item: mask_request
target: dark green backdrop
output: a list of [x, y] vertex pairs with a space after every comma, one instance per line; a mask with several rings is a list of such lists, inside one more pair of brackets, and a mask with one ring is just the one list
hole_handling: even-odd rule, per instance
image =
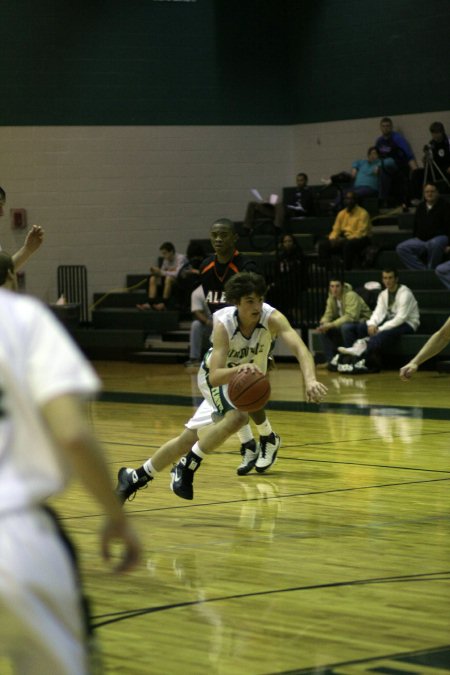
[[450, 96], [449, 40], [450, 0], [347, 0], [69, 0], [2, 0], [0, 56], [1, 90], [0, 125], [96, 124], [156, 125], [161, 124], [289, 124], [447, 109]]

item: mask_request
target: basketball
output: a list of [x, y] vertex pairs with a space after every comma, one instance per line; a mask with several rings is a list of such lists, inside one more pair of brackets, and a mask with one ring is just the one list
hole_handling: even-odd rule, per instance
[[269, 380], [267, 376], [257, 372], [242, 370], [234, 374], [228, 384], [228, 396], [233, 405], [241, 411], [249, 412], [253, 412], [264, 408], [270, 397], [271, 389]]

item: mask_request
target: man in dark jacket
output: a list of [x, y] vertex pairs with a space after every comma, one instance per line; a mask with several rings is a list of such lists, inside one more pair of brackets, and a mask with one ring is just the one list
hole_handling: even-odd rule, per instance
[[444, 252], [449, 243], [450, 231], [450, 204], [440, 197], [437, 187], [433, 184], [427, 183], [424, 187], [424, 201], [420, 203], [416, 210], [414, 222], [413, 237], [402, 242], [396, 247], [396, 251], [406, 268], [413, 269], [435, 269], [443, 259]]

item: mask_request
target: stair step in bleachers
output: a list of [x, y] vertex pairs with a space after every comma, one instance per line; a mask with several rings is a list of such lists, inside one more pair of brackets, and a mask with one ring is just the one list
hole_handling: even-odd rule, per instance
[[414, 213], [407, 213], [403, 214], [398, 214], [397, 219], [399, 229], [404, 230], [413, 230], [414, 220]]
[[126, 286], [128, 290], [138, 290], [134, 288], [140, 284], [143, 284], [138, 287], [145, 290], [146, 288], [146, 283], [148, 280], [149, 273], [145, 274], [141, 273], [137, 274], [136, 273], [126, 274]]
[[318, 216], [316, 217], [311, 217], [299, 219], [291, 219], [289, 222], [290, 231], [294, 234], [312, 234], [316, 240], [321, 237], [326, 236], [331, 231], [335, 218], [334, 216]]
[[[413, 291], [421, 289], [436, 289], [442, 291], [443, 287], [433, 270], [415, 270], [399, 269], [399, 280]], [[368, 270], [353, 270], [345, 272], [345, 281], [351, 284], [355, 288], [361, 287], [368, 281], [378, 281], [381, 283], [381, 269], [370, 269]]]
[[130, 292], [111, 292], [106, 294], [100, 293], [94, 293], [93, 297], [94, 301], [95, 309], [102, 309], [115, 307], [120, 308], [128, 307], [129, 308], [134, 308], [136, 304], [146, 303], [147, 299], [147, 294], [145, 290], [138, 290]]
[[111, 328], [106, 329], [92, 328], [79, 328], [72, 331], [72, 335], [80, 347], [87, 356], [92, 359], [127, 359], [130, 353], [141, 350], [144, 346], [146, 333], [142, 330], [138, 330]]
[[146, 363], [182, 363], [187, 360], [186, 352], [174, 352], [146, 350], [147, 351], [137, 351], [128, 355], [128, 360], [133, 362]]
[[412, 232], [413, 231], [409, 232], [405, 230], [387, 231], [378, 231], [374, 229], [372, 232], [371, 239], [373, 245], [382, 247], [389, 250], [394, 250], [398, 244], [404, 241], [408, 238], [412, 236]]
[[159, 312], [153, 311], [142, 312], [132, 308], [113, 308], [93, 310], [92, 315], [92, 324], [95, 329], [102, 328], [117, 328], [140, 329], [150, 333], [156, 333], [160, 334], [167, 331], [174, 330], [178, 327], [178, 323], [179, 313], [174, 311], [163, 311]]
[[449, 314], [450, 302], [450, 290], [422, 289], [414, 290], [414, 294], [420, 307], [425, 307], [428, 309], [439, 309], [443, 312]]
[[375, 264], [378, 269], [384, 269], [391, 268], [398, 269], [402, 266], [402, 262], [398, 256], [395, 250], [381, 250], [377, 255], [375, 260]]
[[160, 337], [147, 337], [145, 344], [145, 349], [149, 351], [166, 351], [169, 353], [171, 352], [182, 353], [186, 356], [188, 350], [189, 342], [181, 341], [171, 341], [167, 339], [167, 335]]
[[419, 304], [420, 314], [420, 325], [419, 329], [421, 333], [431, 334], [440, 328], [448, 317], [448, 309], [442, 308], [438, 309], [438, 308], [431, 309], [427, 308], [422, 308]]

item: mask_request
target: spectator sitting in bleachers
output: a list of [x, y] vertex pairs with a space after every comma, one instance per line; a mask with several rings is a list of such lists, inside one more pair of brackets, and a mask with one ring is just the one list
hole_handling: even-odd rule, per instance
[[413, 237], [404, 241], [397, 245], [396, 251], [403, 264], [408, 268], [417, 270], [434, 269], [439, 265], [443, 258], [445, 249], [449, 244], [450, 230], [450, 204], [440, 196], [437, 187], [428, 182], [424, 187], [423, 193], [424, 199], [417, 208], [414, 218]]
[[[382, 164], [378, 150], [374, 145], [368, 149], [367, 155], [367, 159], [361, 160], [357, 160], [352, 163], [352, 169], [351, 174], [354, 180], [352, 188], [359, 198], [371, 196], [378, 196], [379, 192], [379, 175]], [[388, 170], [395, 167], [395, 161], [389, 157], [383, 160], [383, 167]]]
[[[155, 266], [150, 267], [150, 274], [148, 284], [148, 303], [138, 304], [137, 308], [141, 310], [148, 310], [153, 309], [159, 311], [165, 310], [168, 303], [172, 295], [180, 270], [189, 262], [185, 255], [176, 253], [174, 245], [170, 242], [164, 242], [160, 248], [160, 258]], [[161, 299], [158, 298], [161, 294]]]
[[[381, 135], [376, 140], [375, 144], [382, 162], [381, 170], [379, 175], [380, 181], [380, 198], [386, 206], [402, 204], [406, 210], [409, 205], [409, 172], [418, 169], [416, 159], [408, 142], [399, 132], [393, 131], [393, 123], [390, 117], [383, 117], [380, 122]], [[395, 167], [383, 164], [387, 158], [394, 159]]]
[[[382, 164], [377, 148], [373, 146], [368, 149], [367, 155], [367, 159], [355, 160], [352, 164], [351, 174], [342, 173], [331, 176], [329, 180], [323, 179], [323, 182], [328, 185], [331, 184], [335, 185], [338, 190], [338, 195], [333, 205], [335, 212], [343, 207], [343, 191], [341, 187], [346, 177], [348, 178], [346, 184], [357, 196], [361, 205], [365, 197], [378, 197], [379, 193], [379, 176]], [[383, 161], [383, 166], [388, 170], [395, 170], [395, 160], [388, 158]]]
[[327, 366], [332, 360], [340, 344], [350, 348], [354, 341], [353, 324], [365, 321], [370, 317], [371, 311], [361, 296], [356, 293], [348, 283], [344, 283], [342, 279], [332, 279], [329, 284], [329, 291], [325, 311], [320, 320], [320, 324], [317, 329], [320, 334], [323, 351]]
[[305, 217], [314, 215], [314, 201], [312, 191], [307, 187], [308, 178], [307, 174], [301, 172], [296, 175], [296, 190], [291, 200], [286, 204], [281, 201], [274, 203], [253, 201], [248, 204], [243, 226], [248, 230], [252, 230], [254, 226], [256, 217], [262, 217], [272, 220], [275, 226], [281, 230], [284, 226], [285, 221], [292, 217]]
[[367, 321], [353, 324], [351, 332], [355, 341], [351, 347], [342, 346], [337, 349], [340, 354], [355, 357], [355, 363], [349, 366], [354, 373], [378, 372], [382, 366], [381, 358], [383, 353], [388, 353], [390, 348], [401, 336], [414, 333], [420, 324], [420, 318], [418, 304], [411, 290], [406, 286], [399, 283], [398, 271], [392, 269], [383, 269], [382, 274], [382, 281], [385, 288], [378, 296], [376, 307]]
[[420, 199], [424, 184], [430, 180], [434, 183], [438, 182], [446, 192], [450, 192], [450, 139], [447, 135], [444, 126], [441, 122], [436, 121], [431, 124], [429, 128], [432, 137], [428, 144], [424, 146], [424, 156], [423, 160], [424, 168], [419, 168], [414, 171], [411, 178], [412, 188], [413, 204], [416, 205]]
[[330, 265], [331, 257], [334, 253], [342, 254], [345, 270], [351, 270], [356, 259], [370, 243], [371, 220], [368, 212], [358, 205], [356, 196], [353, 191], [348, 191], [345, 196], [344, 201], [346, 208], [342, 209], [337, 215], [331, 232], [326, 239], [319, 240], [318, 249], [319, 263], [327, 267]]

